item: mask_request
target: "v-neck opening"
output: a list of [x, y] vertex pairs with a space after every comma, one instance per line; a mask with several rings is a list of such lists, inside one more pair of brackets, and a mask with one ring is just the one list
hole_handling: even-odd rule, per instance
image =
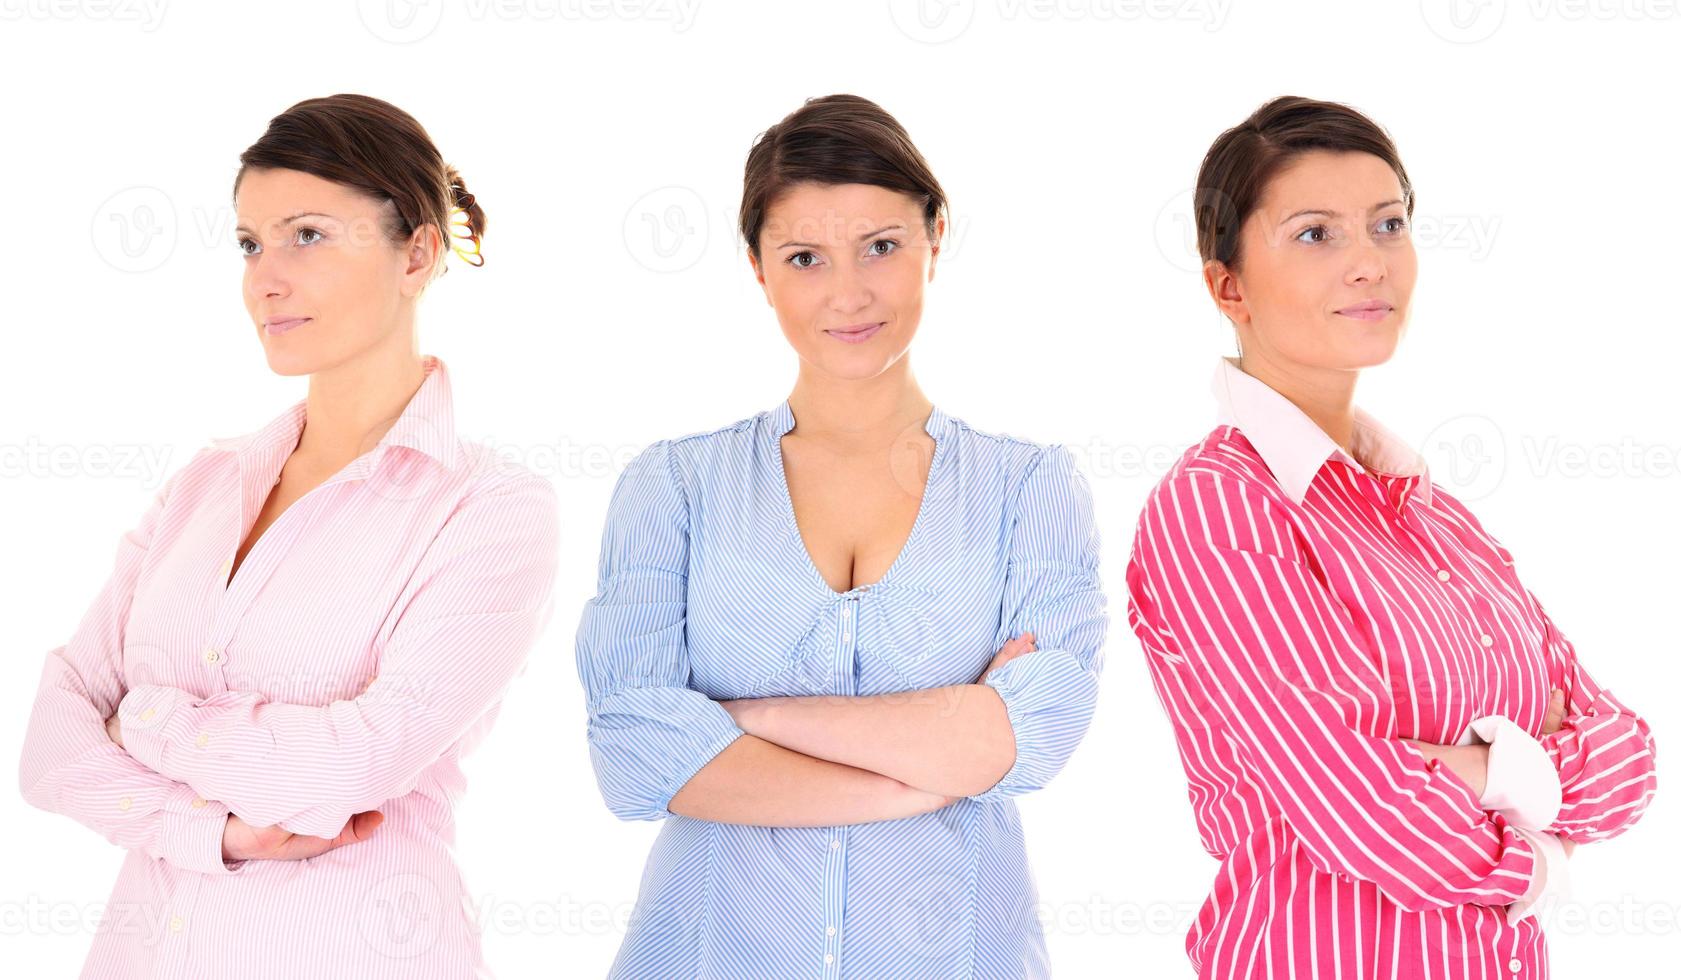
[[[775, 456], [776, 472], [781, 489], [786, 523], [806, 567], [817, 584], [832, 599], [840, 599], [886, 584], [906, 560], [917, 540], [931, 506], [930, 497], [938, 466], [944, 454], [946, 441], [936, 429], [942, 428], [944, 421], [936, 404], [923, 424], [923, 431], [934, 440], [934, 449], [913, 525], [892, 562], [874, 582], [854, 586], [845, 591], [836, 591], [819, 569], [801, 532], [793, 505], [780, 439], [795, 427], [793, 423], [780, 431], [771, 431], [771, 440]], [[773, 414], [773, 418], [785, 415], [797, 425], [786, 399]]]

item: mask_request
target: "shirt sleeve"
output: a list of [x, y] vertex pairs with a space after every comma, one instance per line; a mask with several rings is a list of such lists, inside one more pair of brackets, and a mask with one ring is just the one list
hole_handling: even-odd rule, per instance
[[1019, 490], [1011, 533], [1003, 602], [1004, 638], [1032, 630], [1035, 636], [1035, 651], [1013, 659], [984, 679], [1003, 699], [1016, 743], [1016, 761], [998, 783], [971, 799], [990, 801], [1017, 796], [1042, 788], [1063, 768], [1087, 732], [1095, 706], [1109, 620], [1099, 569], [1099, 533], [1096, 526], [1090, 487], [1067, 448], [1055, 445], [1040, 453]]
[[432, 540], [399, 601], [400, 615], [380, 656], [376, 675], [358, 697], [321, 706], [272, 701], [255, 692], [227, 691], [203, 699], [169, 686], [137, 686], [121, 701], [121, 721], [129, 751], [154, 769], [221, 800], [248, 823], [319, 837], [336, 837], [350, 817], [413, 791], [423, 772], [499, 703], [550, 617], [558, 546], [558, 510], [554, 488], [545, 478], [524, 476], [469, 494]]
[[110, 739], [104, 722], [115, 713], [127, 686], [121, 667], [126, 622], [137, 582], [177, 473], [153, 499], [139, 523], [120, 538], [113, 570], [68, 642], [47, 654], [25, 736], [19, 771], [20, 792], [32, 806], [71, 817], [120, 847], [140, 851], [184, 870], [221, 875], [237, 873], [245, 862], [224, 863], [221, 843], [229, 810], [221, 803], [199, 797], [192, 788], [151, 770]]
[[1231, 744], [1241, 764], [1240, 774], [1291, 828], [1310, 861], [1321, 870], [1373, 883], [1396, 905], [1411, 912], [1464, 905], [1506, 906], [1526, 895], [1536, 870], [1536, 850], [1500, 814], [1484, 811], [1470, 786], [1441, 764], [1392, 736], [1370, 736], [1355, 726], [1383, 716], [1390, 688], [1368, 639], [1302, 550], [1287, 519], [1257, 484], [1208, 471], [1185, 470], [1169, 478], [1152, 494], [1141, 518], [1128, 573], [1132, 624], [1159, 674], [1188, 693], [1175, 724], [1210, 727]]
[[628, 465], [615, 484], [604, 528], [596, 594], [585, 605], [576, 637], [577, 666], [587, 699], [589, 753], [600, 790], [609, 810], [624, 820], [660, 820], [669, 815], [669, 801], [694, 774], [743, 733], [721, 705], [689, 687], [691, 669], [685, 636], [689, 527], [688, 506], [668, 440], [649, 446]]
[[[1581, 664], [1574, 645], [1556, 626], [1537, 596], [1519, 584], [1532, 619], [1541, 625], [1550, 682], [1566, 692], [1565, 718], [1559, 731], [1536, 739], [1556, 769], [1563, 797], [1555, 820], [1540, 828], [1582, 844], [1616, 837], [1639, 820], [1656, 791], [1655, 740], [1645, 720], [1594, 680]], [[1493, 547], [1496, 555], [1516, 579], [1513, 554], [1480, 524], [1476, 517], [1459, 507], [1455, 512]]]
[[1566, 695], [1565, 717], [1560, 730], [1538, 740], [1557, 768], [1563, 799], [1556, 820], [1544, 829], [1582, 843], [1608, 839], [1623, 833], [1641, 817], [1656, 791], [1655, 743], [1647, 722], [1595, 681], [1582, 666], [1572, 643], [1561, 633], [1531, 593], [1530, 600], [1544, 625], [1550, 672]]

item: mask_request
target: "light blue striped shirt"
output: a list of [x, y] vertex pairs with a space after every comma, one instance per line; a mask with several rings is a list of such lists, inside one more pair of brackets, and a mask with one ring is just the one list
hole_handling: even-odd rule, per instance
[[[637, 904], [611, 976], [637, 980], [851, 978], [1018, 978], [1050, 975], [1035, 893], [1014, 797], [1043, 787], [1064, 765], [1089, 727], [1108, 623], [1090, 489], [1068, 449], [977, 431], [935, 407], [924, 427], [936, 442], [921, 506], [903, 551], [878, 582], [836, 593], [813, 564], [797, 528], [783, 470], [780, 438], [795, 425], [786, 400], [777, 408], [713, 431], [657, 442], [636, 456], [615, 485], [603, 537], [597, 594], [585, 606], [577, 637], [578, 667], [587, 696], [589, 746], [600, 789], [610, 809], [624, 819], [665, 820], [645, 867]], [[772, 828], [719, 823], [673, 815], [668, 801], [699, 769], [743, 733], [717, 701], [767, 696], [870, 695], [972, 683], [1007, 639], [1031, 629], [1037, 650], [1011, 661], [986, 680], [1004, 700], [1017, 742], [1017, 760], [998, 785], [935, 812], [899, 820], [819, 828]]]

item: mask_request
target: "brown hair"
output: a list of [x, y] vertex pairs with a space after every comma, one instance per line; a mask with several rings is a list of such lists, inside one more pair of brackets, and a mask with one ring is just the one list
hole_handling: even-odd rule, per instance
[[447, 164], [423, 127], [411, 115], [383, 100], [359, 94], [341, 94], [301, 101], [272, 119], [262, 137], [240, 155], [240, 169], [233, 185], [236, 199], [241, 180], [249, 169], [287, 169], [305, 172], [350, 187], [377, 200], [393, 202], [396, 218], [381, 230], [391, 242], [402, 242], [427, 223], [436, 225], [443, 243], [439, 258], [444, 273], [452, 245], [451, 212], [455, 206], [465, 211], [468, 227], [459, 233], [480, 247], [487, 216], [454, 167]]
[[1193, 197], [1198, 250], [1203, 261], [1217, 260], [1235, 269], [1238, 263], [1241, 225], [1256, 208], [1269, 181], [1299, 156], [1311, 150], [1362, 152], [1377, 156], [1390, 166], [1399, 180], [1409, 221], [1415, 205], [1414, 193], [1393, 141], [1377, 123], [1348, 105], [1283, 95], [1264, 104], [1240, 124], [1221, 133], [1211, 146], [1200, 167]]
[[901, 124], [876, 103], [855, 95], [838, 94], [810, 99], [757, 137], [747, 157], [738, 228], [753, 256], [759, 259], [759, 238], [767, 211], [791, 186], [808, 181], [828, 185], [854, 183], [878, 186], [914, 196], [921, 205], [928, 234], [933, 236], [937, 219], [948, 210], [945, 193]]

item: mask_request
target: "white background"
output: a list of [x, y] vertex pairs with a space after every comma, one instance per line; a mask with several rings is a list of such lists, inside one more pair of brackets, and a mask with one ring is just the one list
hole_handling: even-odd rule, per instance
[[[938, 405], [976, 427], [1076, 446], [1097, 496], [1113, 620], [1102, 699], [1088, 740], [1053, 787], [1020, 803], [1058, 977], [1189, 977], [1182, 937], [1217, 867], [1199, 846], [1172, 737], [1125, 619], [1124, 569], [1137, 509], [1170, 460], [1212, 425], [1208, 374], [1232, 342], [1196, 277], [1186, 195], [1209, 141], [1271, 96], [1292, 93], [1353, 103], [1391, 130], [1417, 188], [1420, 277], [1401, 355], [1362, 380], [1359, 402], [1426, 452], [1438, 482], [1459, 493], [1508, 546], [1591, 672], [1651, 721], [1664, 756], [1677, 729], [1676, 553], [1681, 552], [1674, 135], [1681, 12], [1665, 0], [1293, 3], [1098, 0], [748, 5], [706, 0], [229, 4], [167, 0], [71, 4], [0, 0], [4, 197], [9, 215], [0, 337], [4, 635], [0, 759], [16, 760], [44, 652], [66, 640], [160, 481], [208, 439], [252, 430], [303, 396], [303, 380], [271, 376], [243, 307], [229, 196], [238, 153], [295, 100], [350, 90], [389, 99], [420, 119], [488, 211], [484, 269], [457, 266], [422, 305], [422, 349], [450, 363], [463, 433], [495, 442], [558, 484], [565, 525], [556, 615], [490, 737], [468, 763], [473, 788], [459, 812], [461, 865], [482, 909], [487, 959], [501, 978], [604, 976], [657, 825], [617, 823], [600, 802], [589, 766], [571, 642], [581, 604], [593, 593], [601, 520], [617, 469], [651, 440], [720, 426], [777, 404], [797, 369], [733, 234], [744, 156], [755, 135], [811, 96], [846, 91], [874, 98], [904, 122], [950, 194], [955, 220], [913, 355], [918, 379]], [[1677, 962], [1680, 830], [1667, 772], [1641, 825], [1575, 856], [1577, 924], [1549, 930], [1555, 977], [1648, 976]], [[10, 977], [73, 977], [122, 856], [90, 830], [0, 794], [0, 962]]]

